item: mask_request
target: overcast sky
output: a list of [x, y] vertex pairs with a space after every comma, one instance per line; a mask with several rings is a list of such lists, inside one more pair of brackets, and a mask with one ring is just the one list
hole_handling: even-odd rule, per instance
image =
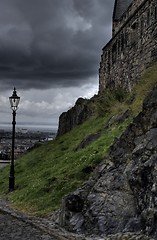
[[58, 125], [58, 118], [61, 113], [69, 109], [75, 102], [78, 97], [85, 97], [89, 98], [98, 92], [98, 73], [99, 65], [102, 49], [111, 37], [111, 22], [114, 0], [0, 0], [0, 96], [0, 110], [1, 114], [0, 123], [10, 123], [12, 119], [11, 110], [9, 104], [8, 97], [12, 95], [13, 88], [16, 87], [17, 93], [21, 98], [17, 115], [17, 123], [23, 124], [27, 123], [40, 124], [49, 124], [53, 127]]

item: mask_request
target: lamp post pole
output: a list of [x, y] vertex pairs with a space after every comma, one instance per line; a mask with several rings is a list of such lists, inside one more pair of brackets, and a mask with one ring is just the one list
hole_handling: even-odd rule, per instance
[[14, 191], [15, 186], [15, 182], [14, 169], [14, 154], [15, 138], [15, 131], [16, 119], [15, 121], [16, 116], [16, 112], [14, 109], [13, 111], [12, 115], [13, 114], [12, 129], [12, 147], [11, 162], [10, 170], [9, 183], [9, 192]]
[[12, 146], [11, 163], [10, 168], [9, 185], [9, 192], [10, 192], [14, 191], [15, 187], [15, 183], [14, 168], [14, 155], [15, 139], [15, 133], [16, 117], [16, 110], [17, 110], [20, 99], [20, 97], [18, 97], [16, 93], [16, 90], [15, 87], [12, 95], [13, 96], [9, 97], [9, 98], [12, 110], [13, 117], [12, 126]]

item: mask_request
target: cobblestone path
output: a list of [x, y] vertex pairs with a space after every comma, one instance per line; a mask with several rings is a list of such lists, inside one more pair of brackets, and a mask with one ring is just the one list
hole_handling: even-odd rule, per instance
[[93, 236], [87, 237], [75, 234], [70, 233], [61, 228], [57, 225], [57, 227], [51, 218], [45, 219], [40, 218], [30, 217], [13, 209], [9, 207], [9, 203], [5, 200], [0, 198], [0, 240], [156, 240], [156, 239], [146, 236], [141, 233], [118, 233], [114, 235], [97, 237], [99, 236]]
[[9, 202], [5, 199], [0, 198], [0, 240], [85, 240], [85, 238], [68, 232], [56, 225], [51, 217], [49, 218], [40, 218], [28, 216], [21, 212], [19, 212], [15, 210], [9, 206]]
[[41, 231], [41, 230], [36, 228], [30, 224], [15, 218], [7, 214], [0, 213], [0, 240], [55, 240], [54, 238], [46, 233]]

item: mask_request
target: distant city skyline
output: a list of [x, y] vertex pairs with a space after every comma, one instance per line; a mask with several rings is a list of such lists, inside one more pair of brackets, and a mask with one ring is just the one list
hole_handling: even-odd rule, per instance
[[73, 106], [78, 97], [82, 97], [89, 98], [98, 92], [98, 73], [99, 65], [102, 49], [111, 37], [111, 23], [114, 0], [59, 0], [29, 0], [25, 1], [17, 0], [0, 0], [0, 7], [0, 82], [1, 86], [0, 93], [0, 108], [1, 116], [0, 123], [12, 123], [12, 117], [8, 99], [12, 94], [13, 88], [16, 87], [17, 93], [21, 98], [17, 115], [17, 124], [24, 122], [28, 124], [42, 125], [49, 124], [57, 127], [59, 115]]
[[[57, 132], [58, 126], [59, 125], [45, 124], [40, 125], [42, 124], [37, 125], [35, 124], [30, 124], [16, 123], [16, 131], [18, 131], [24, 129], [31, 130], [40, 131], [44, 131]], [[10, 123], [3, 123], [1, 124], [0, 122], [0, 130], [10, 130], [11, 132], [12, 128], [12, 124]]]

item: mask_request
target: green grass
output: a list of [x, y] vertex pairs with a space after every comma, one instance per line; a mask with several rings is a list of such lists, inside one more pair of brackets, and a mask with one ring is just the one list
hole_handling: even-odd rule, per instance
[[[0, 171], [0, 191], [1, 195], [7, 195], [13, 206], [25, 212], [26, 212], [38, 215], [44, 215], [59, 208], [63, 197], [70, 192], [81, 186], [90, 176], [92, 174], [90, 170], [93, 170], [99, 162], [103, 160], [108, 153], [110, 146], [113, 144], [115, 137], [119, 137], [126, 128], [132, 121], [133, 118], [141, 111], [143, 99], [154, 86], [157, 80], [157, 74], [156, 65], [148, 70], [134, 90], [134, 101], [130, 104], [130, 99], [131, 95], [121, 91], [120, 93], [112, 92], [105, 94], [107, 95], [96, 96], [93, 102], [89, 102], [90, 106], [94, 109], [95, 114], [92, 118], [63, 136], [59, 137], [55, 140], [33, 149], [15, 162], [16, 190], [12, 193], [8, 193], [8, 186], [9, 166]], [[101, 132], [100, 137], [95, 141], [84, 149], [76, 150], [82, 140], [86, 138], [89, 134]], [[118, 124], [118, 120], [128, 108], [132, 114], [122, 124]], [[110, 125], [110, 127], [106, 128], [112, 116], [115, 116], [115, 120]]]
[[133, 113], [135, 114], [142, 110], [142, 106], [144, 98], [147, 96], [157, 83], [157, 64], [156, 64], [152, 67], [148, 68], [146, 72], [143, 75], [138, 83], [135, 88], [134, 95], [135, 93], [135, 99], [132, 108]]
[[[119, 131], [115, 128], [110, 133], [106, 132], [94, 143], [82, 150], [76, 151], [76, 148], [83, 138], [87, 136], [87, 134], [99, 131], [103, 126], [108, 118], [97, 119], [93, 118], [84, 124], [54, 141], [37, 148], [25, 155], [17, 161], [15, 165], [16, 185], [16, 190], [8, 195], [14, 206], [24, 211], [28, 211], [29, 213], [40, 214], [45, 214], [59, 207], [62, 197], [66, 194], [72, 191], [81, 185], [90, 175], [84, 171], [88, 165], [93, 168], [100, 162], [107, 151], [111, 143], [114, 139], [114, 137], [118, 135]], [[8, 187], [8, 177], [9, 169], [7, 168], [2, 171], [0, 178], [0, 192], [7, 195]]]

